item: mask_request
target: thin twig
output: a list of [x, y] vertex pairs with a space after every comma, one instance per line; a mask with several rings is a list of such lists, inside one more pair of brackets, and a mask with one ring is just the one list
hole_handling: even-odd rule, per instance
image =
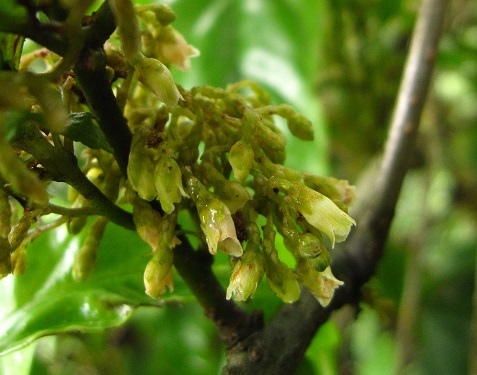
[[260, 373], [265, 374], [285, 374], [292, 373], [300, 362], [308, 345], [318, 329], [329, 317], [331, 312], [348, 303], [358, 303], [360, 296], [360, 288], [372, 275], [381, 256], [403, 180], [408, 168], [409, 158], [416, 138], [418, 125], [431, 79], [444, 19], [444, 12], [449, 0], [424, 0], [421, 5], [418, 21], [414, 31], [411, 47], [391, 124], [390, 134], [387, 140], [380, 178], [377, 184], [377, 191], [373, 193], [373, 199], [358, 216], [358, 225], [348, 241], [334, 251], [333, 266], [336, 274], [345, 282], [345, 286], [338, 289], [332, 302], [327, 308], [322, 308], [310, 293], [304, 290], [301, 298], [296, 304], [284, 306], [264, 329], [255, 333], [239, 343], [227, 352], [228, 362], [223, 373], [236, 374]]

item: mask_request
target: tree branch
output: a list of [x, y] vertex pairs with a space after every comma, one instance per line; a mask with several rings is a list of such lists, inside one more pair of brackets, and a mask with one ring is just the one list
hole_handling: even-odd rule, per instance
[[116, 205], [107, 198], [84, 174], [79, 167], [75, 156], [67, 150], [52, 145], [40, 132], [35, 124], [27, 123], [23, 127], [23, 131], [19, 137], [15, 140], [14, 145], [35, 157], [47, 171], [50, 177], [56, 181], [65, 182], [73, 187], [85, 198], [90, 201], [91, 207], [96, 213], [105, 216], [113, 222], [127, 229], [134, 230], [135, 226], [132, 219], [132, 215]]
[[421, 5], [419, 16], [413, 35], [412, 42], [391, 124], [381, 168], [381, 173], [375, 191], [371, 192], [372, 199], [366, 200], [357, 217], [358, 226], [347, 241], [333, 252], [333, 268], [336, 275], [345, 281], [345, 285], [338, 289], [332, 302], [327, 308], [322, 308], [312, 295], [303, 289], [302, 298], [294, 304], [284, 306], [264, 329], [254, 333], [228, 350], [227, 357], [228, 362], [223, 373], [234, 374], [290, 374], [296, 369], [317, 329], [329, 318], [331, 312], [346, 304], [359, 302], [361, 286], [374, 274], [378, 262], [381, 258], [386, 238], [394, 215], [394, 211], [404, 177], [408, 169], [409, 158], [416, 138], [418, 126], [431, 78], [443, 24], [444, 15], [448, 0], [424, 0]]
[[261, 313], [250, 314], [241, 309], [232, 301], [226, 299], [226, 295], [224, 290], [211, 270], [213, 259], [209, 252], [201, 251], [194, 251], [185, 236], [182, 236], [180, 245], [174, 248], [174, 265], [184, 281], [196, 297], [203, 308], [207, 317], [211, 319], [217, 326], [222, 341], [226, 346], [230, 346], [249, 334], [263, 327], [263, 318]]

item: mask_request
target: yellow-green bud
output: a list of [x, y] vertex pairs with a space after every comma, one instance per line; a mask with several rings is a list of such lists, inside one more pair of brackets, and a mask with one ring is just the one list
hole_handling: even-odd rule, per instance
[[4, 237], [7, 238], [10, 232], [11, 226], [11, 222], [12, 212], [9, 200], [9, 196], [6, 191], [0, 188], [0, 237]]
[[192, 174], [188, 173], [187, 180], [187, 185], [188, 193], [195, 203], [200, 221], [201, 228], [205, 236], [208, 247], [211, 254], [215, 255], [218, 247], [224, 252], [230, 255], [238, 257], [243, 255], [243, 250], [240, 243], [237, 238], [235, 226], [230, 212], [227, 206], [219, 199], [205, 188]]
[[188, 197], [182, 185], [182, 174], [177, 163], [173, 158], [166, 156], [161, 156], [156, 163], [154, 173], [154, 179], [159, 201], [160, 201], [162, 209], [167, 213], [171, 213], [174, 209], [174, 203], [179, 203], [181, 200], [181, 196]]
[[134, 61], [133, 65], [138, 75], [138, 80], [152, 91], [157, 97], [161, 101], [167, 105], [176, 105], [180, 99], [183, 99], [177, 87], [174, 82], [171, 74], [167, 67], [158, 60], [153, 58], [147, 58], [142, 55]]
[[173, 64], [183, 71], [188, 71], [190, 68], [190, 58], [200, 55], [200, 51], [188, 44], [182, 35], [170, 26], [169, 26], [162, 29], [162, 30], [158, 47], [160, 54], [159, 58], [165, 65]]
[[254, 158], [254, 153], [253, 149], [250, 144], [242, 140], [240, 140], [234, 144], [230, 150], [229, 159], [229, 163], [231, 164], [234, 176], [238, 181], [243, 182], [249, 174], [253, 164]]
[[346, 239], [351, 229], [351, 226], [356, 224], [355, 220], [339, 208], [328, 198], [320, 193], [309, 188], [299, 183], [293, 182], [287, 192], [289, 197], [292, 198], [290, 201], [294, 208], [304, 216], [308, 223], [322, 232], [327, 235], [330, 240], [333, 248], [336, 241], [340, 242]]
[[107, 218], [103, 217], [97, 217], [93, 223], [84, 242], [74, 260], [72, 272], [73, 278], [77, 281], [84, 281], [92, 272], [96, 266], [97, 251], [99, 246], [108, 222]]
[[19, 275], [24, 273], [26, 268], [26, 258], [27, 254], [26, 249], [26, 245], [27, 244], [23, 243], [16, 249], [15, 249], [11, 255], [11, 261], [14, 275]]
[[28, 231], [30, 227], [37, 212], [31, 211], [26, 211], [18, 223], [12, 229], [10, 233], [8, 238], [11, 246], [12, 251], [18, 248], [25, 239], [27, 237]]
[[130, 0], [110, 0], [109, 3], [117, 24], [118, 26], [118, 33], [121, 43], [121, 47], [125, 56], [129, 61], [140, 53], [140, 35], [139, 24], [135, 12], [133, 2]]
[[69, 233], [74, 235], [80, 233], [81, 231], [85, 226], [87, 222], [88, 217], [85, 215], [82, 216], [72, 217], [68, 219], [67, 225], [67, 229]]
[[265, 272], [265, 258], [262, 252], [253, 243], [251, 247], [249, 244], [241, 259], [238, 260], [234, 267], [227, 290], [226, 298], [228, 299], [232, 298], [237, 301], [245, 301], [249, 298], [253, 298], [258, 285], [262, 278]]
[[168, 287], [170, 291], [173, 291], [173, 276], [172, 272], [173, 256], [172, 250], [166, 247], [158, 249], [158, 250], [146, 266], [144, 273], [144, 278], [145, 292], [153, 298], [157, 298], [166, 292], [166, 287]]
[[139, 197], [148, 201], [152, 200], [158, 195], [153, 177], [154, 173], [154, 165], [153, 160], [154, 154], [154, 150], [148, 148], [147, 143], [152, 129], [146, 126], [138, 126], [133, 133], [128, 165], [128, 178], [132, 188], [138, 193]]
[[335, 289], [344, 284], [343, 282], [335, 278], [331, 271], [331, 267], [328, 267], [322, 272], [315, 271], [307, 266], [305, 262], [298, 264], [297, 270], [300, 280], [303, 284], [314, 296], [323, 307], [327, 307], [333, 297]]
[[331, 177], [324, 177], [304, 174], [303, 179], [306, 186], [321, 193], [329, 198], [336, 203], [341, 203], [346, 206], [347, 206], [354, 200], [355, 196], [355, 187], [351, 185], [345, 180], [341, 180]]
[[310, 140], [310, 141], [314, 139], [314, 132], [313, 127], [311, 121], [304, 116], [297, 113], [295, 116], [288, 118], [287, 124], [290, 131], [293, 135], [300, 139], [305, 140]]
[[266, 254], [266, 259], [265, 266], [268, 284], [274, 293], [285, 303], [292, 303], [298, 300], [300, 294], [300, 290], [296, 275], [291, 269], [278, 258], [278, 254], [275, 252]]
[[137, 197], [132, 203], [133, 207], [133, 219], [138, 233], [141, 238], [150, 245], [154, 252], [157, 248], [161, 236], [160, 229], [161, 229], [162, 217], [160, 213], [152, 208], [149, 203]]
[[9, 242], [6, 237], [0, 236], [0, 279], [4, 278], [6, 276], [12, 272], [11, 251], [11, 247]]
[[27, 168], [18, 158], [15, 154], [13, 149], [5, 139], [0, 128], [0, 177], [3, 177], [11, 186], [12, 190], [30, 199], [37, 204], [44, 205], [48, 203], [49, 198], [46, 188], [36, 174], [29, 170]]

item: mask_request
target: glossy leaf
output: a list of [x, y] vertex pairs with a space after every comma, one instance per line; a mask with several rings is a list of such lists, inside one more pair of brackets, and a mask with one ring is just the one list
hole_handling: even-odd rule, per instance
[[89, 147], [95, 149], [102, 149], [111, 153], [113, 152], [104, 135], [94, 121], [94, 114], [87, 112], [78, 112], [69, 114], [69, 121], [64, 133], [75, 141], [80, 142]]
[[0, 282], [0, 295], [2, 301], [9, 301], [0, 305], [0, 353], [5, 353], [23, 346], [42, 336], [73, 330], [85, 331], [106, 328], [122, 324], [128, 319], [137, 305], [162, 305], [169, 299], [176, 301], [189, 294], [180, 280], [176, 282], [176, 292], [157, 301], [150, 298], [144, 293], [143, 276], [144, 269], [149, 258], [150, 248], [133, 233], [110, 224], [102, 241], [99, 250], [96, 269], [88, 280], [81, 282], [74, 281], [71, 272], [74, 257], [81, 243], [81, 236], [73, 237], [68, 235], [64, 227], [43, 235], [29, 246], [27, 257], [27, 271], [21, 276], [9, 276]]

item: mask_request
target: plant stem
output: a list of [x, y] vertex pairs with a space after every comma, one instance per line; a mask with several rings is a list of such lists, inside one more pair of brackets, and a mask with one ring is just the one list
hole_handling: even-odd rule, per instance
[[261, 314], [250, 314], [241, 309], [232, 301], [226, 299], [226, 295], [224, 290], [211, 270], [212, 261], [212, 257], [207, 251], [194, 251], [186, 237], [182, 236], [180, 245], [174, 248], [174, 265], [184, 281], [196, 297], [203, 308], [207, 317], [211, 319], [216, 325], [219, 331], [222, 341], [227, 346], [231, 346], [244, 337], [263, 326], [263, 319]]
[[62, 148], [53, 146], [40, 132], [35, 124], [29, 123], [24, 125], [22, 136], [15, 141], [15, 145], [35, 157], [47, 171], [49, 175], [54, 181], [65, 182], [73, 187], [85, 198], [90, 201], [91, 207], [97, 214], [105, 216], [113, 222], [127, 229], [134, 230], [135, 226], [131, 214], [118, 207], [103, 194], [85, 175], [78, 166], [76, 158], [73, 154]]

